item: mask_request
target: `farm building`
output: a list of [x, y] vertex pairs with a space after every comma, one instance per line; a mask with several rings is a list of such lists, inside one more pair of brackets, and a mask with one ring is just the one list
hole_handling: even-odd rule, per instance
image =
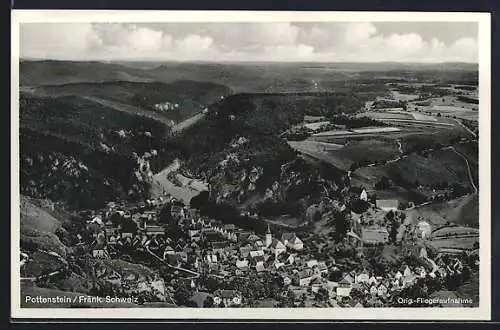
[[430, 237], [432, 230], [431, 226], [428, 222], [424, 221], [420, 221], [417, 225], [417, 230], [415, 231], [418, 238], [425, 239], [430, 238]]
[[381, 209], [387, 212], [393, 210], [391, 211], [395, 211], [397, 210], [399, 205], [399, 201], [397, 200], [376, 200], [376, 206]]

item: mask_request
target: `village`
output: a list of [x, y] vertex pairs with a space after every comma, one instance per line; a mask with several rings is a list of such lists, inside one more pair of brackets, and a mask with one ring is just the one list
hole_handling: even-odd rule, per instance
[[[200, 211], [166, 195], [134, 205], [109, 202], [105, 209], [89, 214], [86, 229], [90, 237], [76, 234], [80, 244], [97, 260], [122, 259], [132, 263], [144, 264], [158, 272], [148, 283], [134, 283], [135, 291], [121, 289], [125, 282], [131, 285], [122, 274], [114, 272], [103, 277], [116, 291], [126, 294], [148, 291], [155, 301], [169, 301], [177, 306], [204, 307], [362, 307], [391, 306], [413, 295], [426, 296], [445, 287], [458, 285], [469, 280], [471, 273], [478, 270], [478, 252], [432, 251], [433, 259], [428, 255], [431, 232], [430, 225], [422, 220], [415, 224], [399, 210], [397, 200], [377, 200], [371, 209], [378, 214], [386, 214], [387, 227], [370, 219], [370, 212], [361, 215], [351, 212], [349, 229], [342, 243], [322, 248], [319, 254], [318, 238], [311, 233], [280, 232], [274, 234], [269, 225], [264, 235], [199, 215]], [[402, 262], [384, 267], [372, 264], [367, 255], [370, 249], [381, 249], [392, 244], [398, 244], [405, 255]], [[391, 221], [401, 221], [396, 233], [391, 233]], [[369, 204], [367, 193], [363, 190], [358, 199]]]

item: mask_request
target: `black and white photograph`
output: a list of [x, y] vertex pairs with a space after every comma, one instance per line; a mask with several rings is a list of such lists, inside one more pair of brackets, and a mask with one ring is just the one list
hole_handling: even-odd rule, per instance
[[12, 202], [12, 310], [19, 317], [73, 318], [191, 318], [394, 319], [488, 319], [490, 315], [490, 59], [489, 14], [471, 13], [197, 12], [105, 13], [13, 11]]

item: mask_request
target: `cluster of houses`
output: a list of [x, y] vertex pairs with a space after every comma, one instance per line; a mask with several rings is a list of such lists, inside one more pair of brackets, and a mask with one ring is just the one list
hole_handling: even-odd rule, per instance
[[[273, 235], [269, 226], [265, 235], [259, 236], [255, 232], [241, 229], [232, 224], [227, 224], [201, 216], [197, 210], [161, 197], [148, 201], [128, 210], [111, 203], [101, 215], [94, 215], [88, 223], [88, 227], [94, 234], [94, 243], [92, 253], [95, 258], [107, 258], [117, 253], [129, 250], [149, 251], [165, 261], [168, 265], [190, 273], [189, 283], [192, 288], [202, 287], [203, 283], [195, 283], [200, 274], [210, 274], [221, 279], [229, 279], [236, 276], [249, 279], [250, 275], [272, 273], [281, 277], [284, 290], [290, 289], [299, 293], [305, 291], [315, 293], [325, 289], [329, 298], [340, 303], [346, 299], [350, 299], [351, 291], [357, 289], [373, 299], [386, 299], [395, 292], [411, 286], [420, 278], [433, 277], [444, 277], [455, 272], [461, 272], [463, 267], [459, 259], [447, 264], [442, 260], [428, 261], [427, 267], [405, 265], [382, 276], [377, 276], [364, 269], [345, 271], [346, 267], [337, 264], [331, 258], [327, 261], [317, 260], [307, 251], [301, 238], [294, 232], [284, 232], [277, 236]], [[158, 224], [157, 214], [159, 209], [167, 202], [171, 203], [171, 217], [182, 228], [183, 237], [174, 240], [169, 237], [164, 227]], [[388, 241], [388, 231], [383, 227], [362, 227], [360, 237], [352, 231], [347, 234], [368, 245], [384, 243]], [[215, 306], [237, 306], [243, 304], [245, 298], [239, 292], [232, 290], [218, 290], [212, 293]], [[110, 219], [113, 214], [118, 214], [121, 218], [133, 221], [137, 225], [134, 233], [121, 225], [115, 226]], [[339, 282], [329, 281], [329, 273], [344, 270]], [[419, 251], [419, 257], [423, 260], [429, 260], [424, 246]], [[421, 222], [422, 232], [428, 233], [427, 226]], [[381, 203], [380, 206], [393, 207], [388, 203]], [[185, 279], [179, 274], [180, 280]]]

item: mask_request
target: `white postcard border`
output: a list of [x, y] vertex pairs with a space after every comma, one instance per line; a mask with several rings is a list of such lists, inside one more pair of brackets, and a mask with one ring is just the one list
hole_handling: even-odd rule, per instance
[[[490, 154], [491, 108], [491, 19], [489, 13], [413, 12], [335, 12], [215, 11], [142, 11], [36, 10], [12, 10], [11, 19], [11, 166], [11, 317], [15, 319], [132, 319], [197, 320], [234, 319], [323, 320], [489, 320], [491, 316], [491, 176]], [[20, 200], [19, 181], [19, 23], [40, 22], [198, 22], [275, 22], [277, 21], [309, 21], [313, 22], [326, 21], [362, 21], [379, 22], [383, 21], [456, 22], [478, 22], [479, 26], [479, 131], [479, 173], [480, 191], [479, 195], [480, 267], [480, 301], [478, 308], [291, 308], [133, 308], [109, 308], [20, 308], [20, 273], [19, 248], [20, 219], [19, 206]]]

